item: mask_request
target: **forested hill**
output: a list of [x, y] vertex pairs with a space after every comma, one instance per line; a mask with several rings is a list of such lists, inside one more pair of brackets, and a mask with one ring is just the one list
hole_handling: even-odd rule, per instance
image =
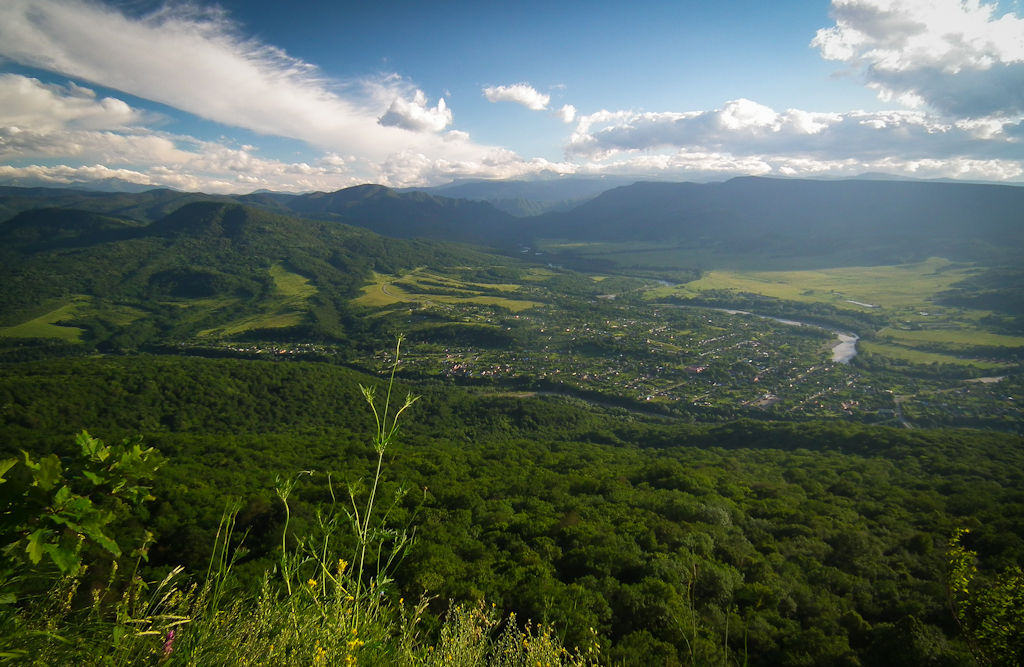
[[423, 192], [404, 193], [378, 185], [363, 185], [328, 193], [315, 193], [297, 196], [287, 195], [248, 195], [237, 198], [242, 202], [255, 205], [268, 205], [271, 199], [286, 212], [307, 217], [337, 221], [370, 229], [383, 235], [402, 238], [428, 238], [439, 240], [488, 244], [507, 238], [514, 228], [515, 218], [496, 209], [488, 203], [434, 196]]
[[715, 184], [643, 182], [610, 190], [568, 212], [546, 214], [524, 222], [532, 236], [587, 241], [666, 241], [712, 248], [724, 247], [735, 253], [772, 250], [794, 257], [821, 254], [852, 246], [861, 248], [864, 259], [879, 263], [935, 256], [969, 259], [1008, 258], [1024, 241], [1024, 188], [1011, 186], [891, 181], [811, 181], [746, 177]]
[[332, 221], [370, 229], [383, 235], [402, 238], [418, 238], [486, 244], [507, 240], [517, 228], [516, 219], [484, 202], [435, 196], [421, 192], [401, 192], [378, 185], [363, 185], [328, 193], [319, 192], [299, 195], [280, 193], [261, 193], [233, 196], [154, 190], [138, 193], [110, 193], [65, 189], [0, 187], [0, 221], [25, 211], [40, 208], [62, 208], [82, 210], [146, 223], [158, 220], [187, 204], [199, 202], [235, 203], [284, 215]]
[[391, 272], [422, 265], [494, 264], [495, 259], [457, 246], [427, 241], [389, 239], [366, 230], [331, 222], [310, 221], [233, 203], [209, 201], [189, 203], [149, 224], [88, 211], [56, 208], [29, 209], [0, 224], [0, 277], [5, 287], [0, 298], [0, 323], [12, 326], [59, 307], [67, 310], [63, 317], [88, 340], [132, 348], [144, 342], [182, 340], [209, 331], [269, 332], [278, 339], [339, 340], [347, 338], [349, 302], [374, 271]]

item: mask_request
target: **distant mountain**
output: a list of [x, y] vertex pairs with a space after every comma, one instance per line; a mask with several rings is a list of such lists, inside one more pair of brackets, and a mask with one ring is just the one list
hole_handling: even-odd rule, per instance
[[518, 217], [526, 217], [552, 211], [566, 211], [607, 190], [633, 183], [635, 179], [617, 177], [599, 178], [553, 177], [548, 179], [523, 181], [504, 181], [482, 180], [456, 181], [450, 184], [425, 188], [410, 188], [406, 191], [419, 191], [441, 196], [488, 202], [500, 210]]
[[[493, 247], [536, 246], [539, 239], [565, 239], [583, 242], [637, 242], [662, 256], [677, 251], [684, 259], [661, 262], [665, 266], [707, 268], [723, 260], [733, 265], [769, 257], [779, 267], [791, 260], [804, 266], [897, 263], [934, 255], [971, 260], [1018, 261], [1024, 244], [1024, 187], [919, 181], [869, 180], [821, 181], [743, 177], [717, 184], [641, 182], [610, 189], [569, 210], [517, 218], [486, 203], [415, 191], [402, 192], [377, 185], [364, 185], [328, 193], [291, 194], [275, 193], [223, 196], [155, 190], [139, 193], [100, 193], [66, 189], [0, 188], [0, 221], [32, 209], [69, 208], [142, 224], [159, 220], [190, 203], [241, 204], [276, 214], [343, 223], [397, 238], [418, 238], [479, 244]], [[581, 193], [606, 181], [555, 180], [530, 182], [452, 184], [444, 190], [465, 196]], [[696, 253], [705, 259], [687, 264]]]
[[[154, 189], [157, 186], [141, 184], [117, 178], [74, 181], [58, 186], [64, 189], [73, 189], [111, 193], [118, 192], [138, 193]], [[49, 188], [57, 187], [52, 182], [37, 178], [28, 177], [1, 179], [0, 182], [3, 186], [30, 188], [38, 187]]]
[[236, 198], [242, 202], [265, 206], [271, 201], [284, 210], [296, 215], [334, 221], [367, 228], [384, 235], [401, 238], [425, 238], [448, 241], [487, 244], [513, 236], [517, 233], [518, 222], [511, 216], [486, 203], [431, 195], [423, 192], [401, 192], [378, 185], [363, 185], [328, 193], [315, 193], [303, 195], [249, 195]]
[[401, 192], [377, 185], [363, 185], [328, 193], [321, 192], [298, 195], [283, 193], [257, 193], [235, 196], [177, 192], [169, 190], [151, 190], [140, 193], [112, 193], [67, 189], [0, 187], [0, 222], [24, 211], [39, 208], [70, 208], [145, 222], [154, 221], [189, 203], [198, 202], [238, 203], [283, 214], [332, 221], [370, 229], [383, 235], [401, 238], [425, 238], [458, 242], [489, 244], [518, 236], [518, 222], [513, 216], [499, 211], [487, 203], [436, 196], [421, 192]]
[[86, 243], [93, 243], [133, 234], [139, 228], [137, 223], [87, 211], [54, 208], [31, 209], [18, 214], [0, 226], [0, 238], [8, 249], [27, 251], [73, 246], [87, 239]]
[[187, 203], [197, 201], [234, 201], [231, 197], [198, 193], [186, 193], [165, 189], [152, 189], [137, 193], [121, 192], [106, 192], [66, 188], [44, 188], [0, 187], [0, 222], [24, 211], [41, 208], [60, 208], [81, 210], [134, 220], [144, 223], [159, 219]]
[[936, 254], [954, 258], [1019, 255], [1024, 243], [1024, 188], [1010, 186], [893, 181], [811, 181], [746, 177], [715, 184], [643, 182], [610, 190], [568, 212], [547, 214], [523, 221], [523, 232], [535, 238], [557, 238], [587, 241], [642, 241], [691, 248], [715, 248], [734, 254], [827, 255], [855, 250], [864, 261], [887, 262]]

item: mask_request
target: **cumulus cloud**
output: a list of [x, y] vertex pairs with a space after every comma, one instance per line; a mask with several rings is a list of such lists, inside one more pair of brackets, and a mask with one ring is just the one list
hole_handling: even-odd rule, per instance
[[14, 74], [0, 74], [0, 97], [4, 102], [0, 109], [0, 122], [8, 126], [45, 130], [61, 126], [72, 126], [84, 129], [102, 129], [121, 128], [137, 125], [145, 119], [145, 115], [121, 100], [109, 97], [98, 99], [94, 91], [71, 83], [66, 86], [45, 85], [36, 79]]
[[827, 59], [843, 62], [861, 73], [883, 100], [892, 100], [909, 105], [927, 105], [939, 112], [958, 118], [1024, 115], [1024, 20], [1011, 13], [999, 14], [997, 4], [970, 0], [833, 0], [832, 7], [836, 25], [819, 30], [811, 43]]
[[401, 97], [396, 97], [386, 112], [379, 120], [380, 125], [399, 127], [418, 132], [439, 132], [452, 123], [452, 114], [442, 97], [438, 102], [435, 108], [427, 107], [427, 98], [421, 90], [416, 90], [413, 100], [407, 100]]
[[576, 107], [570, 104], [565, 104], [556, 112], [561, 121], [565, 123], [571, 123], [575, 120], [577, 112]]
[[670, 147], [699, 147], [715, 149], [734, 149], [744, 151], [821, 143], [829, 128], [843, 121], [843, 115], [832, 113], [818, 113], [792, 109], [780, 112], [750, 100], [738, 99], [727, 103], [719, 110], [683, 112], [658, 112], [602, 111], [581, 117], [567, 147], [570, 153], [591, 154]]
[[738, 99], [712, 111], [664, 112], [602, 111], [580, 117], [567, 147], [568, 154], [597, 170], [616, 170], [636, 174], [678, 173], [699, 177], [745, 173], [749, 174], [853, 176], [870, 170], [920, 177], [1019, 179], [1024, 173], [1017, 134], [1020, 124], [994, 120], [949, 122], [920, 110], [868, 112], [824, 113], [793, 109], [778, 111], [747, 99]]
[[550, 101], [550, 96], [541, 93], [526, 83], [518, 83], [507, 86], [486, 87], [483, 91], [484, 95], [489, 102], [499, 102], [503, 101], [517, 103], [531, 110], [540, 111], [546, 110]]
[[[193, 4], [174, 4], [145, 16], [127, 16], [110, 7], [83, 0], [4, 0], [0, 5], [0, 56], [27, 65], [108, 87], [179, 109], [203, 118], [265, 134], [297, 139], [328, 152], [361, 156], [353, 166], [378, 164], [395, 153], [410, 149], [459, 160], [470, 156], [478, 160], [496, 149], [467, 141], [446, 141], [439, 133], [451, 123], [451, 112], [443, 101], [430, 108], [423, 94], [395, 75], [348, 81], [326, 81], [313, 66], [291, 56], [280, 49], [243, 37], [222, 11], [199, 10]], [[371, 179], [376, 173], [368, 169], [362, 178]]]

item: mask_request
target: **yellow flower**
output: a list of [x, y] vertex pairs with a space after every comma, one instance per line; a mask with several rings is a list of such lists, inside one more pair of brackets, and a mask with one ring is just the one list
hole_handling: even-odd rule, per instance
[[338, 573], [339, 575], [344, 572], [348, 564], [347, 560], [342, 559], [338, 559]]
[[312, 588], [316, 587], [318, 582], [313, 578], [311, 578], [307, 581], [308, 587]]

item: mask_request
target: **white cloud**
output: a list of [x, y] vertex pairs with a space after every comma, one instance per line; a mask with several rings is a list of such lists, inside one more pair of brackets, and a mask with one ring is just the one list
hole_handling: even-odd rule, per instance
[[581, 169], [654, 175], [676, 174], [681, 177], [706, 178], [716, 175], [752, 174], [853, 176], [868, 171], [881, 171], [908, 176], [1019, 179], [1024, 175], [1019, 124], [994, 120], [949, 122], [923, 111], [822, 113], [791, 109], [779, 112], [755, 102], [742, 99], [726, 103], [720, 110], [686, 112], [662, 112], [602, 111], [581, 117], [567, 147], [568, 155], [583, 162]]
[[829, 128], [842, 122], [845, 118], [841, 114], [810, 112], [792, 109], [779, 112], [745, 98], [728, 102], [718, 111], [658, 112], [603, 111], [580, 117], [568, 147], [570, 154], [593, 154], [672, 147], [683, 147], [733, 151], [740, 153], [791, 147], [807, 147], [826, 142]]
[[[432, 105], [424, 91], [394, 73], [343, 81], [328, 81], [316, 68], [276, 48], [245, 37], [222, 10], [198, 9], [192, 4], [172, 4], [145, 16], [127, 16], [95, 0], [0, 0], [0, 58], [61, 74], [79, 82], [55, 85], [17, 74], [0, 74], [0, 160], [6, 161], [0, 179], [61, 183], [113, 178], [149, 185], [219, 192], [241, 192], [259, 188], [282, 190], [331, 190], [370, 181], [396, 186], [432, 184], [455, 178], [516, 178], [543, 171], [562, 173], [620, 173], [678, 179], [754, 174], [851, 176], [868, 170], [919, 176], [1024, 180], [1024, 29], [1022, 20], [975, 0], [835, 0], [835, 27], [820, 31], [814, 42], [824, 57], [845, 62], [883, 96], [913, 109], [901, 111], [824, 113], [795, 109], [777, 110], [747, 99], [735, 99], [713, 110], [645, 112], [603, 111], [581, 116], [571, 104], [552, 109], [551, 98], [525, 83], [485, 88], [482, 94], [491, 102], [510, 101], [574, 124], [563, 162], [524, 158], [505, 148], [478, 144], [454, 124], [449, 94]], [[234, 145], [230, 140], [208, 141], [162, 129], [177, 126], [118, 97], [94, 92], [98, 86], [168, 105], [198, 117], [263, 134], [302, 140], [315, 149], [301, 158], [270, 159], [254, 147]]]
[[819, 159], [768, 154], [739, 156], [720, 152], [691, 151], [683, 149], [675, 152], [656, 154], [619, 154], [609, 159], [597, 159], [578, 163], [575, 174], [608, 174], [630, 176], [639, 179], [663, 179], [704, 181], [709, 180], [718, 181], [737, 176], [748, 175], [813, 178], [819, 177], [838, 178], [851, 178], [868, 172], [882, 173], [911, 178], [944, 178], [989, 181], [1020, 181], [1024, 175], [1024, 164], [1018, 160], [977, 160], [966, 158], [938, 159], [909, 159], [890, 157], [871, 159]]
[[550, 101], [550, 96], [539, 92], [531, 86], [525, 83], [519, 83], [506, 86], [487, 87], [483, 89], [484, 96], [491, 102], [497, 102], [504, 101], [517, 103], [531, 110], [540, 111], [546, 110]]
[[[447, 148], [446, 152], [424, 152], [412, 148], [392, 154], [379, 162], [368, 162], [365, 157], [328, 151], [314, 161], [285, 162], [260, 157], [254, 146], [234, 146], [128, 125], [128, 121], [138, 120], [142, 115], [120, 100], [98, 98], [92, 90], [78, 86], [48, 86], [34, 79], [17, 75], [0, 76], [0, 91], [5, 103], [0, 106], [0, 159], [10, 162], [63, 160], [65, 164], [6, 165], [0, 171], [0, 179], [7, 183], [70, 185], [87, 181], [116, 179], [149, 186], [228, 193], [265, 189], [285, 191], [334, 190], [369, 181], [395, 186], [434, 183], [462, 177], [510, 178], [548, 169], [554, 171], [570, 169], [542, 161], [522, 161], [515, 153], [502, 149], [480, 150], [464, 132], [452, 130], [432, 139]], [[413, 97], [414, 106], [425, 108], [424, 98]], [[31, 121], [32, 127], [21, 128], [15, 121]], [[445, 109], [440, 103], [434, 111]]]
[[396, 97], [387, 111], [379, 120], [380, 125], [399, 127], [418, 132], [439, 132], [452, 123], [452, 113], [447, 107], [443, 98], [438, 101], [437, 106], [433, 108], [427, 107], [427, 98], [421, 90], [416, 90], [414, 97], [411, 101], [400, 97]]
[[43, 131], [57, 127], [71, 126], [83, 129], [117, 129], [136, 125], [144, 120], [144, 114], [118, 99], [110, 98], [97, 99], [94, 91], [72, 84], [65, 86], [45, 85], [36, 79], [14, 74], [0, 74], [0, 121], [3, 125]]
[[997, 4], [973, 0], [833, 0], [832, 7], [836, 25], [818, 31], [812, 43], [826, 59], [844, 62], [862, 73], [869, 86], [877, 90], [881, 99], [916, 105], [927, 104], [939, 112], [960, 118], [976, 118], [990, 116], [1019, 116], [1024, 114], [1024, 20], [1011, 13], [998, 14]]
[[[314, 66], [292, 57], [278, 48], [243, 38], [222, 12], [199, 11], [192, 5], [174, 5], [142, 17], [128, 17], [109, 7], [84, 0], [5, 0], [0, 3], [0, 55], [19, 63], [60, 73], [159, 102], [209, 120], [266, 134], [297, 139], [328, 152], [360, 155], [360, 165], [380, 164], [392, 154], [411, 149], [449, 159], [482, 158], [495, 148], [445, 140], [437, 134], [451, 123], [451, 112], [441, 100], [434, 108], [426, 105], [425, 95], [394, 75], [344, 82], [325, 81]], [[371, 179], [375, 172], [368, 167], [363, 177]]]

